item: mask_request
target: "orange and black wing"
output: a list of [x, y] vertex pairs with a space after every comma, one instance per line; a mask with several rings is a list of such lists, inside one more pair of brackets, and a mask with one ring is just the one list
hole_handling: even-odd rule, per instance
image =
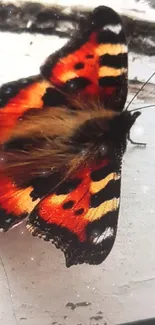
[[[17, 187], [13, 180], [9, 179], [9, 185], [4, 178], [4, 192], [0, 192], [0, 205], [2, 210], [0, 222], [0, 228], [8, 229], [10, 225], [17, 223], [20, 218], [30, 214], [28, 228], [33, 234], [55, 242], [56, 246], [61, 248], [65, 252], [67, 266], [79, 263], [99, 264], [104, 260], [112, 248], [116, 234], [120, 192], [120, 170], [122, 153], [118, 152], [119, 161], [109, 161], [108, 157], [99, 164], [89, 165], [62, 183], [63, 175], [58, 174], [35, 180], [21, 189]], [[39, 109], [51, 105], [53, 100], [59, 100], [55, 96], [51, 96], [53, 89], [51, 84], [61, 91], [62, 103], [64, 103], [63, 93], [68, 96], [73, 95], [91, 99], [96, 101], [101, 100], [109, 108], [122, 111], [126, 99], [127, 89], [127, 48], [122, 23], [119, 17], [112, 9], [105, 7], [99, 7], [93, 11], [85, 22], [80, 28], [73, 41], [61, 50], [49, 58], [41, 70], [44, 79], [39, 79], [39, 85], [43, 84], [43, 91], [39, 92], [35, 102], [35, 93], [32, 92], [33, 82], [26, 86], [26, 92], [24, 87], [14, 96], [10, 98], [0, 112], [0, 124], [2, 132], [0, 130], [0, 141], [2, 145], [9, 137], [10, 131], [16, 124], [17, 120], [29, 109], [35, 108]], [[31, 103], [27, 97], [30, 90]], [[11, 222], [6, 216], [11, 215]], [[14, 208], [21, 207], [18, 210]], [[11, 188], [15, 189], [14, 193]]]
[[55, 175], [55, 174], [47, 178], [39, 177], [31, 182], [21, 186], [15, 183], [13, 179], [4, 174], [3, 169], [0, 168], [0, 230], [6, 231], [18, 224], [22, 222], [33, 210], [38, 203], [39, 203], [42, 198], [48, 194], [52, 186], [56, 186], [56, 184], [60, 182], [60, 177], [59, 173]]
[[63, 48], [51, 55], [49, 57], [41, 69], [42, 75], [53, 84], [65, 93], [75, 95], [80, 94], [80, 96], [99, 99], [106, 105], [104, 106], [114, 110], [123, 110], [127, 94], [127, 47], [125, 34], [122, 22], [119, 15], [110, 8], [102, 6], [95, 9], [80, 26], [74, 37]]
[[3, 147], [10, 137], [12, 131], [16, 126], [16, 124], [23, 115], [30, 110], [40, 110], [47, 106], [54, 106], [63, 103], [63, 97], [55, 89], [51, 87], [51, 84], [40, 76], [35, 76], [4, 84], [0, 89], [0, 229], [7, 230], [14, 225], [17, 224], [27, 216], [39, 201], [39, 197], [33, 197], [34, 189], [33, 185], [28, 184], [23, 189], [16, 185], [13, 179], [4, 174], [3, 165], [5, 162], [3, 156]]
[[0, 144], [2, 144], [8, 140], [12, 129], [15, 128], [17, 122], [24, 114], [30, 110], [37, 110], [47, 106], [56, 106], [64, 104], [65, 102], [64, 96], [59, 92], [46, 80], [42, 78], [39, 74], [38, 76], [34, 76], [27, 78], [25, 78], [5, 84], [0, 88]]
[[[66, 265], [69, 266], [79, 263], [99, 264], [104, 260], [111, 250], [116, 236], [119, 206], [120, 192], [120, 174], [122, 155], [121, 149], [116, 154], [116, 159], [112, 161], [108, 157], [98, 164], [89, 165], [65, 181], [55, 187], [51, 184], [51, 191], [39, 203], [30, 215], [28, 223], [28, 228], [33, 235], [52, 241], [58, 247], [64, 252], [66, 259]], [[92, 12], [84, 24], [80, 28], [74, 39], [70, 42], [61, 50], [50, 56], [41, 70], [44, 77], [64, 93], [70, 95], [77, 96], [91, 100], [104, 103], [106, 107], [116, 110], [122, 110], [126, 99], [127, 91], [127, 49], [124, 31], [120, 18], [112, 9], [105, 7], [99, 7]]]
[[[119, 169], [120, 163], [113, 162], [105, 159], [102, 163], [90, 166], [89, 168], [84, 168], [72, 177], [60, 184], [57, 188], [42, 199], [30, 215], [27, 227], [32, 234], [52, 242], [65, 253], [67, 267], [80, 263], [99, 264], [107, 257], [113, 245], [116, 234], [119, 207], [120, 189], [120, 173]], [[51, 182], [51, 189], [54, 187]]]

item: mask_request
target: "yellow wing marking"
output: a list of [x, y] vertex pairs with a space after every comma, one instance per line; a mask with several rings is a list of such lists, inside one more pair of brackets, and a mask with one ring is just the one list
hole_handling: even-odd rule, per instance
[[127, 53], [127, 47], [126, 45], [118, 44], [112, 44], [108, 43], [110, 44], [101, 44], [95, 49], [95, 53], [99, 56], [101, 56], [105, 54], [116, 55], [120, 54], [121, 53]]
[[51, 198], [49, 198], [50, 203], [55, 205], [59, 205], [64, 202], [64, 201], [67, 197], [69, 195], [58, 195], [54, 194]]
[[119, 206], [119, 200], [118, 198], [114, 198], [108, 201], [103, 202], [101, 205], [96, 208], [90, 208], [86, 214], [85, 214], [84, 218], [88, 220], [90, 221], [88, 222], [92, 222], [103, 217], [109, 212], [116, 210]]
[[99, 77], [111, 77], [109, 76], [116, 77], [122, 75], [123, 73], [127, 73], [127, 69], [125, 68], [119, 69], [111, 68], [106, 66], [102, 66], [99, 70]]
[[69, 80], [77, 77], [77, 74], [73, 71], [69, 71], [67, 72], [62, 74], [60, 78], [61, 81], [64, 82], [68, 81]]
[[110, 173], [108, 176], [103, 179], [99, 181], [93, 182], [91, 182], [90, 189], [90, 193], [93, 194], [94, 194], [98, 192], [104, 188], [109, 182], [109, 181], [113, 180], [117, 180], [120, 179], [120, 175], [116, 173]]

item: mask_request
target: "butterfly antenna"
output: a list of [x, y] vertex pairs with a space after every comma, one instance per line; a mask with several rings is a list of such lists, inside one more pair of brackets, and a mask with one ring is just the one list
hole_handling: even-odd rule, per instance
[[153, 105], [144, 106], [142, 107], [130, 110], [130, 112], [132, 112], [142, 110], [146, 108], [148, 108], [155, 107], [155, 104]]
[[127, 110], [128, 110], [129, 107], [134, 100], [146, 85], [152, 78], [155, 74], [155, 71], [147, 80], [141, 87], [133, 97], [129, 103], [128, 104], [126, 108], [124, 109]]

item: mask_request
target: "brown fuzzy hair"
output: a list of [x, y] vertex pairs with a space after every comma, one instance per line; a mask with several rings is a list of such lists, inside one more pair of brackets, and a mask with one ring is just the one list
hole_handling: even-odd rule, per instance
[[97, 140], [105, 131], [109, 133], [109, 122], [119, 114], [117, 113], [103, 108], [93, 103], [89, 104], [83, 104], [81, 110], [81, 103], [76, 102], [76, 110], [70, 110], [66, 107], [52, 107], [44, 108], [40, 111], [32, 110], [20, 119], [13, 131], [8, 142], [4, 144], [3, 154], [4, 158], [4, 162], [3, 167], [7, 174], [12, 176], [19, 182], [24, 182], [25, 180], [30, 180], [35, 177], [46, 174], [51, 174], [53, 171], [62, 170], [68, 175], [73, 171], [77, 170], [81, 164], [86, 164], [96, 156], [98, 145]]
[[130, 116], [129, 112], [120, 113], [110, 110], [105, 109], [101, 105], [94, 103], [82, 103], [78, 101], [74, 103], [75, 110], [70, 110], [66, 107], [48, 107], [38, 111], [32, 110], [20, 119], [13, 131], [8, 142], [4, 144], [3, 154], [4, 160], [4, 170], [18, 182], [21, 183], [32, 179], [38, 176], [49, 175], [58, 170], [63, 172], [66, 177], [79, 169], [82, 165], [87, 165], [94, 159], [102, 158], [105, 153], [102, 149], [104, 146], [111, 149], [118, 146], [126, 139], [126, 135], [133, 123]]

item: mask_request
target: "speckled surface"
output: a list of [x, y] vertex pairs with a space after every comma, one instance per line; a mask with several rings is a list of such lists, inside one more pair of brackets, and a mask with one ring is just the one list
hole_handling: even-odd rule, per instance
[[[148, 142], [146, 149], [129, 146], [123, 162], [122, 189], [122, 195], [117, 238], [113, 249], [106, 261], [98, 266], [81, 265], [66, 269], [63, 254], [50, 244], [34, 238], [27, 232], [24, 225], [12, 230], [6, 234], [0, 234], [0, 325], [96, 325], [105, 324], [112, 325], [134, 320], [155, 316], [155, 222], [155, 162], [155, 109], [146, 109], [137, 121], [137, 128], [133, 129], [132, 135], [136, 140]], [[43, 36], [39, 40], [36, 36], [3, 34], [0, 35], [0, 41], [3, 46], [1, 50], [1, 57], [0, 82], [4, 82], [38, 72], [38, 67], [45, 57], [57, 47], [63, 45], [53, 39], [46, 41]], [[150, 73], [148, 69], [148, 62], [144, 56], [136, 67], [130, 60], [130, 72], [138, 77], [143, 69], [143, 78], [146, 80]], [[150, 103], [147, 93], [142, 102], [135, 101], [135, 107]], [[41, 44], [40, 51], [38, 51], [39, 42]], [[19, 48], [17, 52], [17, 43]]]

